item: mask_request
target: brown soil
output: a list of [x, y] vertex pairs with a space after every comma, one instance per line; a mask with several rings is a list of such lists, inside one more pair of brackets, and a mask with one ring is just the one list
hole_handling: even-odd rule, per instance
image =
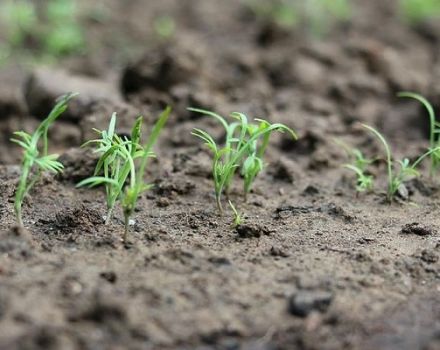
[[[352, 175], [341, 168], [346, 156], [332, 140], [337, 137], [374, 155], [381, 149], [357, 124], [359, 120], [383, 129], [397, 155], [415, 156], [427, 146], [427, 116], [415, 103], [396, 99], [398, 90], [417, 90], [440, 108], [440, 27], [435, 21], [413, 29], [398, 21], [394, 1], [356, 1], [358, 10], [350, 23], [335, 29], [325, 40], [316, 40], [255, 21], [238, 1], [129, 1], [112, 1], [111, 8], [125, 13], [130, 20], [114, 20], [111, 33], [108, 25], [94, 29], [109, 41], [118, 28], [133, 33], [133, 38], [150, 43], [150, 32], [139, 29], [152, 15], [169, 12], [177, 16], [178, 33], [173, 41], [150, 48], [141, 58], [118, 69], [116, 48], [110, 46], [60, 64], [71, 73], [47, 70], [34, 73], [32, 81], [20, 67], [8, 66], [0, 71], [3, 83], [0, 92], [0, 224], [0, 349], [400, 349], [440, 350], [440, 253], [439, 218], [440, 194], [436, 183], [425, 177], [407, 184], [410, 200], [384, 205], [384, 167], [374, 169], [381, 180], [375, 193], [356, 196]], [[174, 106], [174, 114], [157, 147], [158, 160], [151, 165], [148, 177], [157, 186], [141, 198], [128, 244], [121, 244], [122, 224], [120, 211], [110, 226], [104, 226], [105, 200], [101, 190], [75, 189], [75, 184], [92, 172], [95, 163], [90, 151], [78, 148], [82, 141], [92, 135], [91, 127], [105, 128], [112, 111], [119, 111], [120, 132], [125, 132], [140, 112], [149, 126], [166, 103]], [[241, 202], [240, 180], [230, 195], [245, 214], [245, 225], [233, 230], [230, 215], [216, 215], [210, 172], [210, 155], [190, 133], [195, 125], [221, 135], [214, 122], [186, 111], [187, 106], [208, 108], [224, 114], [235, 111], [288, 124], [298, 131], [300, 138], [296, 143], [283, 136], [274, 137], [266, 159], [268, 168], [258, 179], [247, 204]], [[50, 106], [54, 96], [68, 86], [84, 93], [52, 131], [52, 148], [61, 153], [66, 169], [62, 176], [45, 176], [26, 201], [23, 214], [27, 231], [14, 228], [13, 195], [19, 172], [20, 151], [8, 142], [12, 130], [33, 128]]]

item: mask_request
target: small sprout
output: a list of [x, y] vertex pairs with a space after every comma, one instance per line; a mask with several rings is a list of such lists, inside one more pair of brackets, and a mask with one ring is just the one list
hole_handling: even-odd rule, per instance
[[356, 174], [357, 178], [357, 184], [356, 188], [357, 192], [372, 191], [374, 186], [374, 177], [368, 173], [368, 166], [374, 163], [375, 159], [370, 159], [366, 158], [360, 150], [355, 148], [351, 148], [343, 142], [335, 139], [334, 142], [343, 148], [346, 152], [351, 163], [347, 164], [344, 164], [344, 167], [352, 171]]
[[[93, 129], [100, 134], [101, 138], [86, 142], [82, 147], [94, 144], [96, 147], [93, 153], [98, 153], [100, 157], [95, 168], [94, 175], [78, 183], [77, 187], [86, 186], [92, 187], [104, 184], [106, 193], [107, 212], [106, 219], [106, 225], [110, 223], [112, 219], [115, 204], [119, 197], [121, 190], [127, 178], [129, 170], [129, 165], [126, 149], [131, 150], [134, 144], [136, 149], [138, 141], [133, 139], [122, 141], [120, 137], [115, 134], [116, 120], [116, 113], [114, 113], [110, 121], [108, 130], [101, 130]], [[142, 120], [138, 118], [133, 129], [135, 129]], [[102, 176], [98, 175], [102, 172]]]
[[214, 182], [214, 186], [217, 208], [222, 216], [223, 210], [221, 199], [223, 193], [228, 194], [232, 180], [236, 172], [241, 169], [241, 173], [244, 178], [244, 195], [245, 199], [250, 191], [253, 183], [256, 177], [263, 168], [263, 163], [262, 158], [268, 145], [269, 139], [272, 132], [276, 131], [283, 132], [288, 132], [295, 140], [297, 137], [293, 130], [284, 125], [279, 123], [271, 124], [266, 121], [260, 119], [256, 119], [258, 124], [249, 124], [247, 118], [243, 113], [232, 113], [231, 116], [235, 121], [229, 123], [221, 116], [213, 112], [200, 109], [189, 108], [190, 111], [203, 114], [214, 118], [222, 125], [226, 133], [225, 141], [223, 147], [217, 145], [212, 136], [205, 131], [195, 128], [191, 134], [203, 140], [208, 147], [213, 153], [212, 171]]
[[345, 164], [344, 167], [348, 169], [353, 171], [356, 174], [357, 178], [357, 184], [356, 188], [357, 192], [364, 192], [373, 190], [374, 184], [374, 177], [365, 173], [365, 170], [363, 170], [355, 165], [351, 164]]
[[[402, 92], [397, 95], [400, 97], [405, 97], [414, 99], [420, 102], [425, 108], [427, 110], [430, 122], [430, 142], [429, 146], [432, 151], [440, 146], [440, 123], [436, 121], [436, 118], [433, 106], [429, 102], [429, 101], [422, 96], [418, 94], [410, 92]], [[434, 151], [430, 154], [431, 164], [430, 168], [430, 172], [431, 178], [434, 174], [434, 172], [440, 168], [440, 151]]]
[[56, 104], [46, 119], [42, 121], [35, 131], [32, 135], [23, 131], [13, 132], [16, 137], [10, 140], [22, 147], [24, 151], [23, 156], [21, 174], [15, 196], [14, 208], [18, 225], [23, 227], [22, 212], [23, 201], [25, 197], [40, 178], [43, 172], [61, 173], [63, 169], [63, 165], [58, 160], [58, 154], [48, 154], [48, 131], [50, 127], [55, 121], [67, 108], [68, 101], [78, 94], [69, 93], [63, 96], [58, 99]]
[[370, 126], [363, 124], [361, 125], [368, 130], [381, 142], [384, 147], [386, 157], [386, 161], [388, 178], [387, 201], [391, 202], [405, 181], [407, 181], [412, 178], [420, 176], [420, 174], [417, 169], [420, 163], [428, 156], [435, 152], [440, 151], [440, 147], [429, 150], [419, 157], [411, 164], [410, 160], [407, 158], [397, 161], [399, 167], [396, 171], [394, 164], [390, 148], [385, 138], [377, 130]]
[[[135, 166], [134, 162], [130, 162], [130, 173], [131, 175], [129, 185], [126, 189], [125, 194], [124, 192], [121, 199], [124, 216], [125, 225], [124, 242], [127, 239], [129, 220], [134, 211], [139, 195], [153, 187], [152, 183], [147, 185], [144, 181], [144, 175], [149, 159], [154, 155], [152, 149], [157, 140], [171, 113], [171, 108], [167, 107], [161, 114], [158, 120], [152, 130], [147, 143], [142, 148], [139, 154], [140, 159], [140, 163], [138, 167]], [[134, 134], [139, 134], [131, 137], [134, 137], [140, 140], [140, 123], [138, 129], [134, 129]]]
[[232, 223], [233, 227], [236, 227], [242, 224], [243, 222], [243, 215], [239, 213], [231, 201], [229, 199], [228, 203], [232, 210], [234, 215], [233, 217], [233, 221]]
[[[124, 243], [127, 238], [129, 228], [130, 218], [135, 208], [138, 198], [141, 193], [150, 189], [153, 185], [144, 183], [144, 176], [147, 165], [150, 158], [155, 156], [152, 149], [171, 112], [171, 108], [167, 107], [161, 114], [153, 128], [147, 143], [141, 146], [141, 135], [142, 117], [138, 118], [133, 126], [130, 139], [126, 137], [121, 137], [115, 133], [116, 119], [116, 113], [112, 117], [107, 131], [98, 131], [101, 135], [100, 139], [88, 141], [85, 145], [92, 143], [97, 145], [95, 151], [101, 155], [95, 168], [94, 175], [80, 182], [77, 186], [87, 186], [92, 187], [100, 185], [105, 185], [106, 192], [107, 212], [106, 224], [110, 223], [115, 204], [119, 200], [123, 209], [125, 228], [123, 239]], [[128, 179], [128, 186], [124, 187]], [[139, 159], [138, 165], [135, 161]]]

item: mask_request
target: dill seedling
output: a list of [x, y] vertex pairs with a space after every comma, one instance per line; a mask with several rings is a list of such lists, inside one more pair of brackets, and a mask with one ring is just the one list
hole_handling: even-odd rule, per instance
[[353, 164], [345, 164], [344, 167], [352, 171], [356, 174], [357, 180], [356, 191], [359, 192], [364, 192], [373, 190], [374, 184], [374, 177], [371, 175], [367, 174], [365, 168], [364, 170]]
[[[115, 132], [117, 114], [113, 113], [107, 130], [101, 130], [94, 129], [94, 131], [100, 134], [101, 138], [88, 141], [82, 146], [95, 145], [94, 153], [100, 154], [93, 176], [78, 183], [77, 187], [86, 186], [91, 187], [101, 185], [105, 186], [107, 210], [106, 221], [107, 226], [111, 221], [115, 204], [119, 197], [121, 190], [120, 184], [124, 184], [127, 178], [129, 171], [129, 162], [127, 157], [127, 153], [131, 154], [132, 149], [135, 150], [138, 146], [139, 139], [134, 130], [138, 130], [142, 119], [140, 118], [135, 122], [130, 140], [126, 139], [122, 140]], [[102, 176], [98, 175], [102, 172]]]
[[63, 166], [58, 160], [58, 154], [48, 154], [48, 131], [50, 127], [54, 122], [67, 108], [68, 103], [70, 99], [78, 94], [69, 93], [63, 96], [58, 99], [56, 104], [46, 119], [42, 121], [35, 131], [32, 135], [23, 131], [13, 132], [16, 137], [10, 140], [22, 147], [24, 151], [23, 155], [21, 173], [17, 189], [15, 195], [14, 209], [18, 225], [23, 227], [22, 212], [23, 201], [25, 197], [40, 178], [43, 172], [59, 173], [63, 170]]
[[395, 168], [390, 148], [386, 140], [383, 135], [379, 133], [376, 129], [363, 123], [362, 126], [372, 133], [380, 142], [383, 146], [385, 151], [388, 179], [387, 200], [391, 202], [399, 189], [405, 182], [411, 178], [421, 176], [417, 169], [417, 168], [424, 159], [433, 153], [440, 151], [440, 147], [429, 150], [417, 158], [412, 164], [408, 158], [396, 161], [399, 165], [398, 169]]
[[[121, 201], [124, 215], [125, 228], [124, 241], [126, 241], [128, 230], [129, 220], [135, 208], [138, 199], [141, 193], [145, 192], [153, 186], [152, 184], [146, 184], [144, 181], [144, 176], [148, 161], [154, 155], [152, 149], [158, 138], [160, 133], [167, 121], [171, 112], [171, 108], [167, 107], [161, 114], [158, 120], [154, 126], [149, 136], [148, 141], [141, 150], [138, 157], [141, 159], [140, 163], [138, 167], [135, 166], [134, 162], [130, 162], [130, 180], [129, 185], [123, 194]], [[139, 126], [139, 136], [140, 134], [140, 124]]]
[[226, 133], [224, 147], [218, 145], [210, 134], [196, 127], [191, 134], [203, 140], [207, 146], [213, 153], [212, 171], [214, 183], [214, 187], [217, 207], [220, 213], [223, 214], [223, 210], [221, 199], [223, 192], [227, 195], [233, 178], [236, 172], [241, 169], [241, 173], [244, 178], [244, 197], [246, 198], [256, 177], [264, 166], [262, 158], [268, 145], [269, 139], [272, 132], [277, 131], [290, 133], [293, 138], [297, 138], [293, 130], [282, 124], [278, 123], [271, 124], [266, 121], [260, 119], [256, 119], [258, 124], [249, 124], [247, 118], [243, 113], [232, 113], [231, 117], [235, 120], [230, 124], [223, 117], [213, 112], [201, 109], [189, 108], [190, 111], [200, 113], [212, 117], [221, 123]]
[[[106, 192], [107, 212], [106, 224], [110, 223], [115, 204], [119, 200], [123, 209], [125, 229], [123, 240], [126, 241], [129, 227], [129, 220], [135, 208], [139, 195], [143, 192], [151, 188], [152, 184], [145, 184], [143, 179], [149, 158], [154, 157], [152, 149], [171, 112], [171, 108], [167, 107], [161, 114], [158, 120], [154, 126], [149, 137], [148, 141], [145, 145], [141, 145], [141, 138], [142, 116], [137, 119], [132, 129], [130, 138], [125, 137], [121, 137], [115, 133], [116, 119], [116, 115], [113, 114], [107, 131], [98, 131], [101, 135], [100, 139], [88, 141], [86, 145], [92, 143], [97, 145], [95, 152], [97, 152], [101, 155], [95, 168], [94, 175], [80, 182], [77, 186], [85, 186], [92, 187], [100, 185], [105, 185]], [[135, 164], [137, 159], [139, 159], [139, 164]]]
[[354, 172], [357, 178], [357, 184], [356, 188], [357, 192], [362, 192], [369, 191], [373, 190], [374, 184], [374, 177], [368, 173], [368, 167], [376, 160], [366, 158], [360, 150], [355, 148], [351, 148], [346, 144], [340, 140], [335, 139], [334, 142], [345, 150], [349, 159], [350, 163], [344, 164], [343, 166], [348, 169]]
[[[424, 107], [427, 110], [430, 122], [430, 131], [429, 146], [432, 151], [440, 146], [440, 123], [437, 122], [433, 106], [429, 102], [429, 101], [422, 96], [418, 94], [410, 92], [402, 92], [397, 95], [400, 97], [405, 97], [414, 99], [420, 102]], [[440, 151], [433, 151], [430, 155], [431, 162], [430, 169], [430, 176], [432, 177], [435, 171], [439, 169], [440, 165]]]

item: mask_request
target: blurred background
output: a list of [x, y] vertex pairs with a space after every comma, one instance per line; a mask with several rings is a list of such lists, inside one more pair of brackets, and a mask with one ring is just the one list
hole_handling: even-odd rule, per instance
[[386, 1], [330, 0], [225, 0], [220, 2], [212, 0], [166, 0], [156, 1], [134, 0], [99, 0], [91, 2], [84, 0], [0, 0], [0, 63], [4, 66], [11, 63], [32, 64], [55, 64], [72, 57], [88, 58], [97, 65], [90, 68], [91, 73], [103, 64], [114, 65], [122, 64], [160, 43], [179, 39], [179, 35], [191, 32], [203, 35], [229, 35], [233, 27], [238, 31], [227, 39], [233, 41], [237, 40], [257, 23], [298, 39], [327, 40], [335, 35], [341, 36], [351, 28], [376, 28], [372, 35], [378, 30], [387, 31], [387, 22], [398, 22], [403, 26], [415, 28], [429, 35], [427, 27], [432, 26], [440, 14], [440, 0], [392, 0]]
[[[129, 125], [136, 114], [153, 115], [167, 104], [174, 106], [180, 125], [177, 132], [185, 131], [185, 122], [193, 118], [186, 110], [189, 105], [209, 108], [224, 113], [239, 110], [257, 116], [275, 116], [303, 131], [306, 142], [313, 143], [317, 137], [312, 130], [324, 130], [336, 134], [344, 133], [358, 120], [379, 126], [389, 138], [426, 138], [428, 125], [420, 121], [418, 105], [396, 102], [395, 94], [402, 90], [411, 90], [424, 95], [438, 108], [440, 104], [440, 0], [190, 0], [95, 0], [0, 0], [0, 163], [14, 163], [18, 160], [16, 151], [6, 151], [12, 130], [30, 127], [49, 110], [56, 95], [66, 89], [75, 89], [81, 92], [80, 108], [66, 116], [57, 127], [53, 143], [63, 149], [78, 145], [90, 135], [89, 128], [107, 124], [108, 115], [115, 110], [121, 114], [121, 123]], [[171, 140], [171, 144], [179, 144], [183, 140]]]

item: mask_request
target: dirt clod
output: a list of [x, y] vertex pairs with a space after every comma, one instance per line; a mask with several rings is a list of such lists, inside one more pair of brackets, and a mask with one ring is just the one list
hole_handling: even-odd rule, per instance
[[293, 315], [301, 317], [305, 317], [309, 315], [313, 311], [325, 312], [329, 307], [333, 299], [333, 293], [323, 290], [298, 290], [294, 295], [289, 298], [288, 307], [289, 312]]
[[272, 232], [268, 227], [257, 224], [239, 224], [235, 229], [236, 232], [240, 238], [259, 238], [264, 235], [268, 235]]
[[413, 234], [421, 236], [433, 235], [436, 231], [431, 227], [415, 222], [413, 223], [407, 224], [402, 227], [401, 232], [403, 234]]

